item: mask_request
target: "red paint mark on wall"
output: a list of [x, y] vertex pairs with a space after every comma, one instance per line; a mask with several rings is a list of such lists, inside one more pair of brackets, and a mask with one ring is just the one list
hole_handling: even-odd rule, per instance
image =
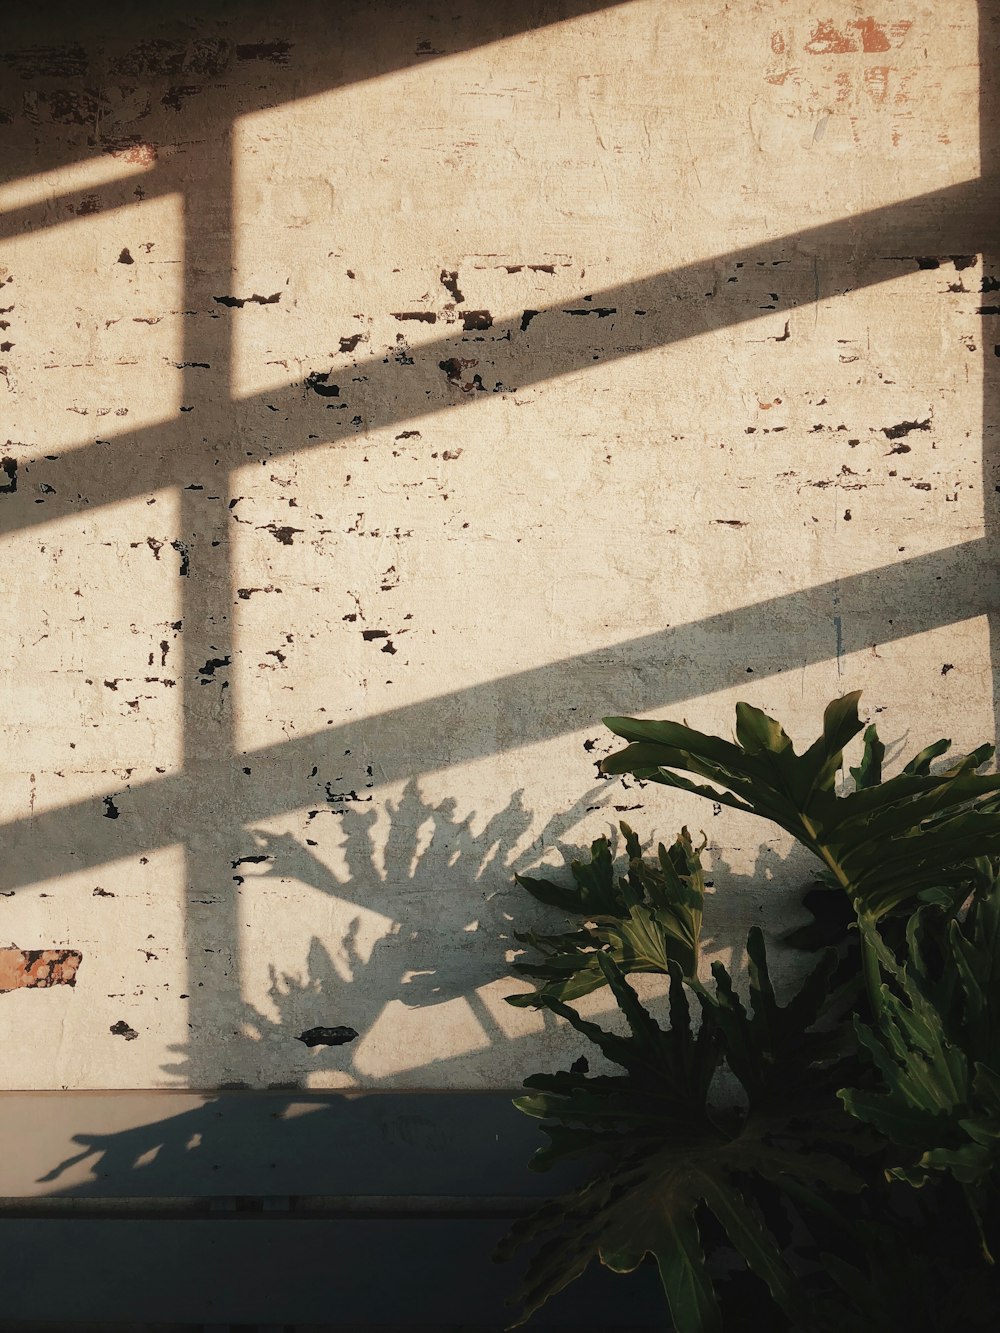
[[805, 46], [805, 50], [811, 54], [817, 55], [849, 53], [858, 50], [857, 45], [852, 37], [834, 27], [831, 20], [818, 21], [812, 36]]
[[805, 47], [806, 51], [815, 55], [846, 54], [859, 51], [869, 54], [886, 52], [894, 47], [898, 48], [912, 25], [912, 20], [897, 20], [886, 26], [871, 16], [850, 21], [843, 29], [838, 29], [831, 20], [819, 21]]
[[910, 99], [909, 85], [913, 77], [913, 73], [897, 73], [896, 82], [896, 89], [893, 100], [896, 104], [901, 105], [908, 103]]
[[877, 53], [884, 52], [890, 49], [890, 42], [883, 27], [877, 23], [872, 17], [856, 20], [849, 25], [860, 33], [862, 49], [865, 53]]
[[156, 146], [147, 142], [134, 142], [126, 144], [106, 144], [103, 151], [116, 159], [132, 164], [149, 167], [157, 162], [158, 154]]
[[82, 959], [82, 952], [71, 949], [49, 950], [22, 950], [13, 947], [0, 949], [0, 994], [21, 988], [44, 988], [61, 984], [75, 986], [77, 972]]
[[865, 90], [876, 104], [882, 104], [886, 99], [888, 93], [889, 71], [889, 66], [874, 66], [864, 69], [864, 86]]
[[784, 36], [780, 31], [776, 31], [771, 34], [770, 43], [771, 49], [773, 53], [779, 55], [785, 52], [786, 44]]

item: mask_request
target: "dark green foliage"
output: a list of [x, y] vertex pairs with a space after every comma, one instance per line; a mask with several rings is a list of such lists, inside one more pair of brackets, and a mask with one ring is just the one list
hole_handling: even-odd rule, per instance
[[545, 982], [540, 993], [513, 997], [512, 1003], [536, 1008], [545, 996], [569, 1001], [607, 984], [598, 962], [601, 951], [625, 972], [666, 972], [673, 961], [685, 976], [692, 976], [697, 966], [704, 895], [704, 879], [699, 857], [685, 828], [668, 851], [661, 843], [656, 862], [643, 859], [637, 835], [623, 822], [621, 828], [629, 861], [628, 874], [616, 879], [609, 841], [603, 837], [592, 843], [590, 863], [572, 862], [573, 887], [564, 887], [550, 880], [516, 875], [515, 880], [538, 900], [584, 919], [583, 926], [571, 932], [547, 936], [529, 932], [514, 932], [520, 942], [529, 944], [544, 954], [544, 963], [515, 963], [516, 972]]
[[928, 908], [915, 914], [908, 925], [906, 959], [898, 962], [877, 936], [872, 939], [885, 980], [879, 989], [873, 1023], [855, 1021], [858, 1038], [881, 1075], [879, 1090], [845, 1090], [840, 1094], [849, 1112], [880, 1130], [896, 1147], [899, 1158], [891, 1173], [920, 1186], [935, 1172], [947, 1172], [974, 1193], [996, 1185], [995, 1177], [1000, 1161], [1000, 883], [988, 877], [963, 920], [949, 919], [936, 940], [929, 938]]
[[[948, 749], [951, 742], [940, 741], [922, 751], [894, 778], [879, 782], [882, 747], [871, 727], [860, 771], [862, 785], [851, 793], [837, 794], [834, 782], [842, 766], [844, 746], [863, 729], [857, 713], [858, 692], [831, 703], [825, 711], [823, 734], [801, 755], [797, 755], [779, 723], [746, 704], [737, 704], [736, 744], [670, 722], [608, 717], [605, 725], [631, 744], [602, 762], [604, 773], [628, 774], [693, 792], [774, 821], [817, 855], [836, 882], [849, 893], [857, 915], [876, 921], [901, 907], [911, 907], [922, 893], [947, 893], [952, 903], [967, 893], [978, 857], [1000, 855], [1000, 819], [996, 817], [994, 794], [1000, 791], [1000, 776], [976, 773], [993, 755], [993, 746], [983, 746], [941, 774], [931, 775], [930, 762]], [[687, 774], [716, 783], [715, 788], [692, 780]]]
[[[616, 1272], [632, 1271], [649, 1252], [656, 1259], [677, 1330], [722, 1330], [713, 1283], [705, 1266], [698, 1215], [702, 1207], [712, 1215], [731, 1245], [789, 1316], [806, 1317], [802, 1292], [776, 1238], [764, 1222], [744, 1182], [755, 1179], [802, 1192], [860, 1190], [863, 1180], [844, 1158], [844, 1141], [864, 1137], [832, 1101], [836, 1081], [827, 1061], [829, 1042], [812, 1028], [825, 995], [830, 959], [824, 958], [787, 1007], [778, 1006], [771, 988], [762, 935], [754, 930], [749, 941], [754, 964], [749, 1006], [743, 1007], [723, 966], [715, 965], [715, 988], [696, 987], [702, 1017], [696, 1033], [692, 1030], [684, 982], [675, 964], [670, 967], [670, 1027], [663, 1031], [644, 1008], [616, 964], [604, 953], [597, 954], [600, 969], [627, 1021], [630, 1035], [620, 1037], [580, 1018], [568, 1004], [542, 993], [538, 1003], [568, 1020], [624, 1071], [616, 1075], [559, 1074], [532, 1076], [525, 1085], [533, 1091], [516, 1102], [521, 1110], [541, 1119], [550, 1144], [537, 1152], [532, 1164], [540, 1170], [565, 1157], [593, 1154], [605, 1160], [585, 1188], [556, 1201], [513, 1229], [503, 1254], [528, 1240], [542, 1240], [528, 1271], [524, 1292], [525, 1317], [575, 1277], [596, 1256]], [[739, 1080], [726, 1097], [710, 1096], [712, 1081], [725, 1064]]]
[[[593, 1173], [584, 1185], [513, 1227], [501, 1256], [528, 1242], [535, 1247], [522, 1291], [525, 1318], [596, 1259], [623, 1273], [654, 1256], [677, 1333], [720, 1333], [760, 1327], [797, 1330], [992, 1329], [1000, 1290], [991, 1256], [1000, 1223], [1000, 776], [977, 774], [994, 752], [986, 745], [940, 773], [930, 768], [951, 744], [942, 740], [920, 752], [897, 776], [883, 780], [884, 746], [868, 726], [850, 792], [836, 790], [845, 745], [862, 731], [855, 693], [827, 707], [822, 736], [800, 756], [777, 721], [740, 703], [734, 744], [671, 722], [606, 719], [629, 744], [602, 767], [697, 793], [776, 822], [823, 863], [805, 897], [816, 919], [792, 938], [801, 947], [828, 946], [791, 1000], [777, 1004], [760, 930], [746, 940], [748, 993], [744, 1002], [725, 967], [713, 963], [710, 985], [698, 978], [705, 875], [687, 829], [655, 858], [643, 858], [637, 836], [623, 823], [628, 872], [616, 877], [611, 845], [599, 838], [587, 864], [572, 864], [573, 886], [518, 876], [533, 897], [576, 918], [566, 933], [516, 936], [541, 952], [543, 961], [516, 965], [539, 988], [510, 1002], [552, 1011], [589, 1038], [621, 1073], [534, 1075], [518, 1108], [540, 1119], [549, 1141], [532, 1160], [537, 1170], [570, 1156], [591, 1160]], [[568, 1001], [608, 985], [628, 1028], [620, 1036], [580, 1017]], [[625, 978], [641, 971], [669, 976], [669, 1027], [659, 1027]], [[717, 1260], [728, 1255], [755, 1286], [762, 1313], [751, 1315], [740, 1277], [723, 1282]], [[936, 1265], [914, 1274], [913, 1253], [935, 1253]], [[942, 1279], [957, 1286], [951, 1299], [941, 1297]]]

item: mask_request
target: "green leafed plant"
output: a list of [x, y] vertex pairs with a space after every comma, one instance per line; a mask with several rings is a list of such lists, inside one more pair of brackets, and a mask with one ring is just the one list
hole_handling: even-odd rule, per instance
[[826, 708], [822, 735], [800, 756], [779, 723], [743, 702], [737, 705], [735, 744], [676, 723], [609, 717], [604, 724], [630, 743], [600, 765], [606, 774], [628, 774], [695, 793], [777, 823], [817, 856], [836, 883], [847, 892], [858, 916], [874, 923], [903, 906], [912, 907], [921, 894], [947, 893], [951, 902], [963, 900], [974, 879], [977, 858], [1000, 855], [1000, 830], [995, 795], [1000, 789], [1000, 776], [977, 773], [995, 751], [986, 744], [943, 772], [932, 775], [929, 765], [951, 746], [945, 739], [923, 749], [896, 777], [881, 781], [882, 745], [870, 727], [854, 791], [836, 792], [836, 778], [842, 767], [844, 746], [864, 728], [857, 711], [858, 692], [834, 701]]
[[565, 1001], [579, 997], [606, 984], [606, 975], [600, 965], [602, 956], [613, 960], [623, 972], [668, 972], [670, 962], [676, 963], [684, 976], [692, 977], [697, 969], [705, 886], [699, 853], [685, 828], [668, 851], [661, 843], [656, 861], [643, 859], [637, 835], [623, 822], [620, 826], [629, 862], [628, 874], [616, 878], [609, 840], [601, 837], [592, 844], [590, 863], [572, 862], [573, 886], [565, 886], [549, 880], [515, 874], [515, 880], [538, 900], [582, 919], [582, 925], [570, 932], [544, 936], [533, 932], [514, 932], [518, 941], [532, 946], [544, 956], [542, 963], [515, 963], [516, 972], [544, 983], [540, 992], [511, 997], [511, 1003], [536, 1008], [545, 996]]
[[962, 920], [952, 918], [932, 930], [932, 908], [915, 913], [907, 929], [905, 957], [899, 961], [873, 932], [872, 945], [885, 978], [878, 993], [871, 1023], [854, 1018], [858, 1039], [881, 1075], [874, 1088], [841, 1090], [840, 1097], [851, 1114], [875, 1127], [893, 1146], [890, 1174], [920, 1188], [940, 1173], [948, 1173], [961, 1186], [980, 1231], [984, 1256], [994, 1262], [982, 1224], [995, 1208], [1000, 1169], [1000, 882], [984, 865], [982, 885]]
[[[601, 767], [689, 791], [776, 822], [820, 858], [824, 893], [840, 893], [842, 931], [786, 1006], [776, 1003], [761, 932], [747, 938], [748, 998], [743, 1002], [728, 971], [716, 962], [706, 983], [699, 965], [705, 883], [699, 855], [686, 829], [654, 858], [643, 856], [637, 835], [622, 824], [628, 870], [617, 876], [610, 842], [594, 842], [590, 862], [572, 864], [573, 885], [518, 876], [533, 897], [576, 918], [562, 934], [518, 934], [543, 957], [516, 967], [539, 988], [509, 1001], [556, 1013], [595, 1043], [621, 1073], [592, 1075], [584, 1071], [532, 1076], [518, 1107], [541, 1120], [549, 1141], [532, 1162], [539, 1170], [569, 1156], [594, 1160], [593, 1174], [584, 1184], [515, 1226], [502, 1250], [505, 1256], [525, 1243], [535, 1245], [522, 1293], [526, 1317], [597, 1258], [617, 1272], [654, 1256], [677, 1333], [720, 1333], [731, 1328], [714, 1263], [721, 1252], [737, 1256], [769, 1295], [776, 1329], [878, 1328], [902, 1290], [885, 1238], [908, 1233], [938, 1246], [945, 1264], [961, 1272], [963, 1226], [973, 1225], [976, 1270], [964, 1274], [963, 1326], [984, 1329], [969, 1312], [983, 1292], [1000, 1290], [982, 1271], [997, 1218], [1000, 1133], [1000, 777], [977, 772], [993, 754], [988, 745], [936, 774], [930, 767], [950, 746], [945, 740], [923, 750], [896, 776], [883, 780], [884, 747], [869, 726], [851, 790], [838, 790], [845, 746], [863, 730], [854, 693], [828, 706], [821, 737], [800, 755], [776, 721], [741, 703], [733, 743], [672, 722], [606, 719], [629, 744]], [[569, 1002], [607, 985], [628, 1027], [622, 1036], [583, 1019]], [[642, 971], [669, 976], [669, 1027], [658, 1026], [625, 977]], [[941, 1209], [908, 1206], [911, 1185], [968, 1200], [964, 1223], [941, 1226]], [[916, 1328], [941, 1303], [916, 1278], [905, 1287]], [[848, 924], [861, 949], [846, 949]]]
[[[670, 964], [670, 1025], [665, 1031], [655, 1022], [610, 956], [598, 951], [598, 965], [627, 1021], [630, 1035], [619, 1036], [581, 1018], [570, 1005], [542, 991], [537, 1003], [568, 1020], [624, 1072], [610, 1076], [573, 1072], [534, 1076], [525, 1083], [532, 1091], [516, 1103], [522, 1111], [541, 1119], [550, 1143], [532, 1161], [537, 1170], [569, 1156], [596, 1155], [603, 1163], [583, 1189], [554, 1201], [512, 1231], [504, 1254], [528, 1240], [542, 1241], [528, 1270], [523, 1296], [526, 1316], [575, 1277], [595, 1256], [618, 1273], [633, 1270], [648, 1253], [654, 1255], [677, 1330], [721, 1330], [723, 1325], [699, 1230], [699, 1213], [707, 1211], [752, 1272], [765, 1283], [776, 1303], [791, 1317], [806, 1317], [803, 1295], [781, 1247], [752, 1203], [754, 1182], [792, 1191], [797, 1199], [823, 1191], [856, 1191], [864, 1181], [843, 1158], [844, 1140], [851, 1138], [851, 1121], [834, 1108], [827, 1038], [813, 1029], [832, 961], [824, 957], [794, 999], [784, 1008], [776, 1003], [768, 974], [762, 935], [754, 930], [749, 943], [753, 965], [749, 1006], [743, 1006], [725, 969], [717, 963], [713, 987], [696, 987], [702, 1020], [693, 1031], [685, 985], [676, 964]], [[738, 1083], [713, 1096], [713, 1082], [726, 1064]]]

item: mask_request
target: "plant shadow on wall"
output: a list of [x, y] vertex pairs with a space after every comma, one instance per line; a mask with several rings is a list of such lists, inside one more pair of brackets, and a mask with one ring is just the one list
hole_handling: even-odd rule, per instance
[[[838, 790], [845, 746], [863, 730], [853, 693], [829, 704], [818, 741], [798, 755], [778, 722], [746, 704], [738, 705], [735, 743], [672, 722], [605, 719], [628, 746], [603, 762], [603, 769], [695, 793], [778, 824], [817, 858], [819, 883], [805, 897], [816, 917], [795, 942], [822, 953], [784, 1005], [777, 1001], [762, 930], [755, 926], [747, 936], [748, 983], [742, 996], [721, 962], [703, 976], [701, 927], [706, 885], [698, 851], [686, 830], [651, 857], [623, 824], [628, 873], [618, 879], [607, 840], [595, 841], [590, 862], [574, 865], [574, 884], [519, 876], [531, 896], [576, 914], [575, 928], [557, 935], [522, 934], [542, 958], [518, 967], [538, 988], [510, 1001], [562, 1016], [620, 1071], [591, 1075], [585, 1064], [529, 1078], [518, 1108], [540, 1120], [549, 1140], [532, 1161], [540, 1171], [571, 1158], [593, 1169], [585, 1183], [514, 1226], [498, 1258], [529, 1244], [534, 1250], [522, 1291], [525, 1319], [597, 1258], [613, 1271], [629, 1272], [653, 1256], [677, 1333], [791, 1329], [827, 1333], [849, 1326], [872, 1332], [996, 1327], [1000, 1229], [1000, 775], [979, 773], [995, 754], [988, 744], [959, 760], [941, 760], [951, 742], [929, 745], [891, 778], [883, 779], [884, 746], [870, 726], [851, 783]], [[627, 976], [645, 970], [669, 978], [669, 1021], [662, 1027], [641, 1003]], [[610, 1031], [582, 1017], [573, 1002], [607, 986], [619, 1008], [625, 1031]]]
[[[588, 1046], [552, 1013], [540, 1014], [536, 1030], [512, 1037], [478, 993], [495, 982], [511, 983], [511, 956], [526, 960], [525, 944], [514, 937], [512, 916], [524, 923], [520, 891], [511, 879], [514, 873], [563, 873], [549, 865], [538, 869], [542, 848], [569, 862], [589, 853], [569, 838], [585, 816], [614, 811], [619, 789], [594, 788], [531, 838], [532, 815], [517, 792], [476, 831], [475, 814], [460, 815], [454, 798], [429, 803], [411, 781], [395, 804], [387, 802], [388, 830], [380, 835], [376, 809], [349, 807], [337, 818], [342, 870], [333, 871], [308, 844], [287, 833], [254, 832], [254, 857], [239, 864], [245, 894], [295, 882], [349, 905], [377, 912], [393, 922], [383, 937], [362, 948], [359, 915], [336, 937], [312, 935], [304, 973], [270, 964], [266, 1006], [245, 1001], [232, 1042], [253, 1042], [259, 1087], [271, 1088], [269, 1149], [295, 1164], [329, 1156], [328, 1176], [344, 1194], [371, 1192], [370, 1108], [342, 1099], [314, 1104], [308, 1117], [295, 1113], [296, 1095], [316, 1072], [320, 1081], [399, 1090], [395, 1072], [382, 1078], [356, 1066], [355, 1051], [394, 1002], [410, 1012], [465, 1001], [484, 1044], [469, 1052], [414, 1061], [416, 1076], [450, 1087], [468, 1085], [500, 1046], [515, 1047], [517, 1067], [522, 1070], [558, 1051], [570, 1061]], [[179, 1171], [194, 1193], [227, 1191], [223, 1183], [258, 1135], [253, 1107], [230, 1091], [177, 1114], [116, 1133], [77, 1132], [78, 1150], [40, 1177], [56, 1197], [94, 1192], [77, 1181], [84, 1165], [96, 1181], [117, 1181], [126, 1196], [153, 1197], [177, 1193]], [[704, 949], [722, 948], [759, 918], [760, 904], [748, 891], [754, 882], [786, 882], [802, 869], [801, 858], [779, 856], [769, 842], [759, 847], [753, 875], [734, 874], [717, 858], [711, 876], [728, 890], [723, 930], [713, 939], [702, 933]], [[565, 929], [572, 917], [559, 908], [537, 903], [531, 924], [537, 932]], [[417, 1112], [401, 1093], [400, 1107], [386, 1114], [387, 1135], [400, 1117], [408, 1124]], [[356, 1160], [338, 1149], [335, 1162], [329, 1144], [357, 1133], [360, 1145]], [[274, 1185], [284, 1194], [296, 1192], [285, 1173]], [[189, 1075], [180, 1061], [168, 1071]]]
[[[373, 1135], [441, 1136], [432, 1114], [396, 1095], [398, 1077], [358, 1070], [355, 1053], [388, 1011], [389, 1040], [399, 1042], [399, 1014], [463, 1001], [480, 1041], [472, 1053], [423, 1058], [411, 1035], [404, 1040], [418, 1080], [432, 1062], [440, 1066], [450, 1087], [468, 1081], [466, 1062], [511, 1041], [477, 991], [512, 974], [505, 959], [513, 946], [509, 912], [513, 872], [538, 865], [541, 845], [571, 857], [582, 850], [566, 836], [607, 798], [606, 789], [592, 789], [569, 809], [553, 816], [535, 839], [530, 837], [534, 821], [519, 792], [480, 824], [474, 811], [460, 816], [455, 798], [429, 802], [411, 780], [396, 802], [340, 804], [335, 813], [335, 835], [301, 839], [289, 833], [248, 830], [249, 850], [232, 865], [242, 897], [305, 886], [347, 908], [348, 926], [338, 934], [312, 934], [303, 973], [270, 962], [266, 999], [243, 1001], [229, 1043], [253, 1045], [256, 1086], [273, 1092], [266, 1109], [268, 1153], [276, 1153], [284, 1166], [273, 1185], [282, 1195], [315, 1192], [315, 1182], [300, 1167], [323, 1156], [327, 1194], [392, 1194], [396, 1185], [372, 1147]], [[239, 1157], [262, 1143], [252, 1099], [232, 1095], [245, 1085], [233, 1084], [188, 1110], [116, 1133], [78, 1132], [72, 1140], [80, 1148], [39, 1178], [58, 1197], [93, 1191], [76, 1183], [84, 1165], [95, 1179], [116, 1181], [118, 1193], [139, 1197], [177, 1194], [179, 1172], [194, 1194], [217, 1194], [228, 1172], [240, 1173]], [[312, 1102], [308, 1116], [297, 1113], [311, 1074], [326, 1085], [389, 1087], [378, 1108], [343, 1098]], [[190, 1088], [200, 1049], [195, 1040], [177, 1050], [180, 1060], [165, 1070]], [[365, 939], [362, 922], [372, 912], [384, 923], [379, 937]], [[337, 851], [335, 871], [319, 854], [321, 844]], [[538, 916], [550, 921], [566, 920], [541, 908]], [[357, 1152], [345, 1151], [344, 1142], [356, 1142]], [[403, 1174], [413, 1168], [404, 1152]], [[556, 1026], [550, 1018], [538, 1037]], [[540, 1052], [526, 1051], [525, 1065]]]
[[[585, 852], [570, 838], [582, 819], [623, 809], [604, 788], [592, 789], [532, 837], [533, 816], [518, 791], [477, 830], [476, 813], [460, 815], [455, 798], [429, 802], [411, 780], [397, 802], [352, 804], [335, 811], [336, 841], [336, 870], [321, 857], [317, 838], [306, 841], [291, 834], [251, 830], [253, 851], [238, 860], [233, 873], [244, 898], [269, 893], [276, 897], [269, 910], [282, 912], [285, 895], [306, 886], [333, 902], [343, 929], [311, 934], [303, 970], [267, 964], [266, 998], [243, 999], [229, 1041], [235, 1046], [252, 1044], [256, 1087], [304, 1088], [316, 1074], [319, 1084], [377, 1086], [406, 1074], [412, 1086], [497, 1085], [494, 1056], [499, 1047], [516, 1046], [516, 1077], [552, 1046], [557, 1019], [543, 1012], [532, 1023], [504, 1017], [502, 995], [514, 958], [525, 951], [511, 928], [522, 904], [513, 877], [537, 866], [543, 849], [568, 863]], [[752, 876], [735, 875], [719, 856], [713, 873], [729, 887], [716, 944], [721, 948], [756, 920], [762, 906], [746, 890], [755, 882], [793, 877], [802, 862], [793, 853], [788, 863], [767, 843], [759, 848]], [[178, 1051], [185, 1059], [165, 1068], [189, 1086], [198, 1082], [188, 1058], [198, 1056], [195, 1043]], [[565, 912], [539, 903], [535, 921], [541, 931], [566, 925]], [[435, 1016], [423, 1021], [414, 1012], [449, 1006], [441, 1039], [434, 1038]], [[248, 932], [247, 952], [260, 948], [257, 936]]]
[[[556, 843], [565, 856], [580, 850], [563, 839], [595, 801], [595, 792], [549, 820], [540, 837], [526, 843], [533, 820], [518, 791], [476, 831], [477, 813], [460, 815], [454, 798], [429, 803], [412, 780], [395, 803], [360, 800], [318, 812], [336, 826], [332, 837], [311, 825], [315, 838], [249, 829], [250, 851], [233, 864], [242, 899], [269, 896], [276, 927], [282, 927], [286, 898], [305, 885], [333, 902], [338, 926], [311, 935], [304, 973], [269, 962], [266, 1001], [243, 1000], [229, 1042], [252, 1046], [255, 1086], [304, 1086], [310, 1074], [336, 1070], [345, 1084], [377, 1085], [382, 1080], [372, 1067], [357, 1068], [356, 1051], [380, 1045], [379, 1023], [387, 1030], [383, 1038], [399, 1045], [399, 1020], [408, 1011], [459, 1001], [466, 1005], [464, 1020], [477, 1035], [476, 1050], [509, 1040], [478, 992], [510, 972], [504, 960], [512, 945], [509, 910], [513, 872], [537, 863], [539, 843]], [[446, 1064], [452, 1078], [464, 1063], [462, 1051], [448, 1060], [419, 1054], [420, 1034], [406, 1036], [408, 1068], [419, 1072], [429, 1063]], [[250, 971], [248, 953], [260, 947], [258, 934], [247, 932], [242, 972]], [[190, 1084], [192, 1070], [186, 1061], [166, 1068]], [[179, 1052], [197, 1060], [197, 1044]], [[323, 858], [331, 851], [336, 870]]]

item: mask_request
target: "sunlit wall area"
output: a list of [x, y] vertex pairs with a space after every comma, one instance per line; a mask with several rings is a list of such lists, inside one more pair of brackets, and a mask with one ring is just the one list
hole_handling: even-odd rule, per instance
[[[470, 0], [438, 11], [398, 4], [299, 7], [283, 18], [254, 3], [113, 22], [95, 10], [44, 41], [25, 18], [0, 68], [0, 531], [5, 553], [2, 919], [13, 947], [79, 953], [63, 983], [1, 995], [10, 1087], [509, 1087], [569, 1049], [555, 1023], [505, 1006], [520, 926], [559, 924], [512, 885], [513, 873], [567, 860], [624, 817], [647, 837], [704, 827], [713, 874], [712, 947], [725, 959], [753, 920], [777, 935], [790, 921], [803, 863], [775, 833], [699, 802], [599, 778], [606, 713], [684, 716], [701, 728], [727, 730], [739, 698], [767, 708], [808, 741], [829, 698], [856, 688], [893, 752], [947, 734], [964, 747], [993, 735], [994, 477], [996, 268], [987, 250], [997, 199], [981, 160], [979, 22], [973, 0], [864, 14], [844, 3], [820, 17], [802, 0], [767, 0], [752, 7], [660, 2], [481, 5]], [[32, 1046], [45, 1031], [68, 1033], [33, 1060]]]

